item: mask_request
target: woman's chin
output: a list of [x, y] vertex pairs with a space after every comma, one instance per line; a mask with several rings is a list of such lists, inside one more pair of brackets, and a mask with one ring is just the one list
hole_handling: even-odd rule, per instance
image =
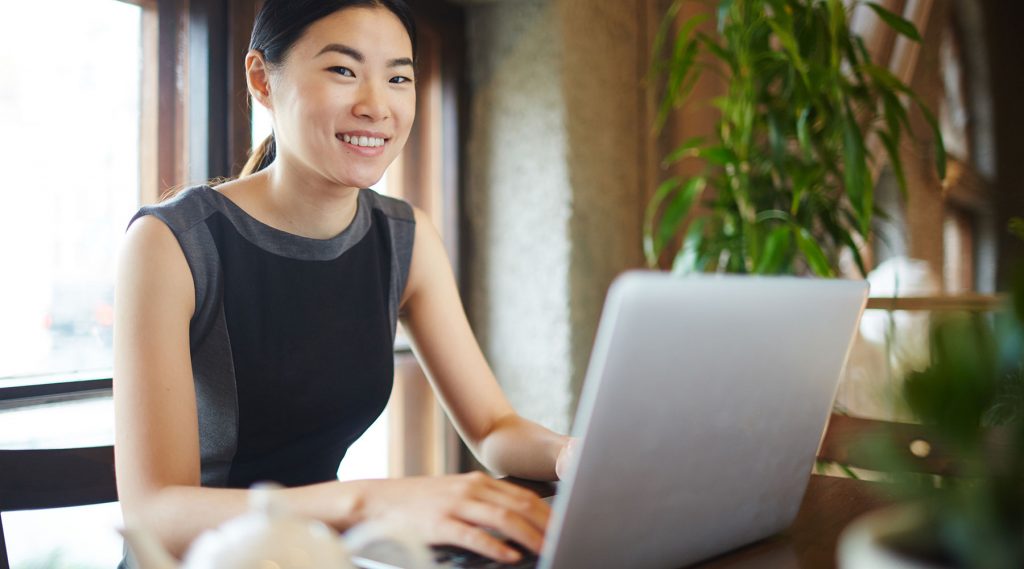
[[371, 175], [361, 176], [344, 176], [334, 177], [338, 185], [346, 187], [363, 188], [369, 188], [380, 182], [383, 177], [383, 174], [376, 176]]

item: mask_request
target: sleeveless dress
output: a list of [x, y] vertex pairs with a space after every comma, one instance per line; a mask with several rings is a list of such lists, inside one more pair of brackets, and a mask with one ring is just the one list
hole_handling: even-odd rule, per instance
[[195, 282], [196, 308], [188, 329], [198, 413], [202, 486], [246, 488], [258, 480], [294, 486], [333, 480], [349, 446], [375, 421], [388, 401], [393, 381], [393, 349], [399, 305], [409, 272], [415, 228], [412, 208], [405, 202], [362, 188], [352, 224], [330, 240], [310, 239], [278, 230], [256, 220], [219, 192], [207, 186], [191, 187], [165, 203], [142, 208], [131, 221], [150, 214], [165, 222], [179, 242]]

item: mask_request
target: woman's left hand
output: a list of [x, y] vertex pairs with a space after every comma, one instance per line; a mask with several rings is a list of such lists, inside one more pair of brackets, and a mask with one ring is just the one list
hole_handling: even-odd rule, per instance
[[556, 474], [559, 480], [563, 480], [568, 473], [569, 466], [575, 457], [578, 444], [578, 439], [570, 436], [562, 446], [556, 458], [555, 469]]

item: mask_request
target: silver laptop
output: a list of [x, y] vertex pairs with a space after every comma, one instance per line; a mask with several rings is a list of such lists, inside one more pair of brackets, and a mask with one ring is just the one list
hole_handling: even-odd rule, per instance
[[775, 277], [708, 276], [684, 277], [640, 271], [620, 275], [608, 293], [573, 429], [581, 443], [566, 480], [560, 483], [544, 548], [535, 565], [541, 569], [664, 569], [684, 566], [776, 533], [792, 523], [803, 497], [838, 384], [867, 295], [867, 282]]

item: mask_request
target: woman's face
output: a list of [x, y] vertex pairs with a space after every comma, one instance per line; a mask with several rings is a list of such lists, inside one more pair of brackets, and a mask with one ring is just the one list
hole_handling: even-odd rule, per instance
[[414, 118], [416, 105], [412, 46], [408, 33], [398, 18], [386, 8], [359, 8], [343, 9], [314, 23], [288, 52], [283, 63], [271, 71], [269, 104], [273, 115], [278, 157], [320, 175], [332, 183], [357, 188], [368, 187], [377, 182], [405, 144]]

